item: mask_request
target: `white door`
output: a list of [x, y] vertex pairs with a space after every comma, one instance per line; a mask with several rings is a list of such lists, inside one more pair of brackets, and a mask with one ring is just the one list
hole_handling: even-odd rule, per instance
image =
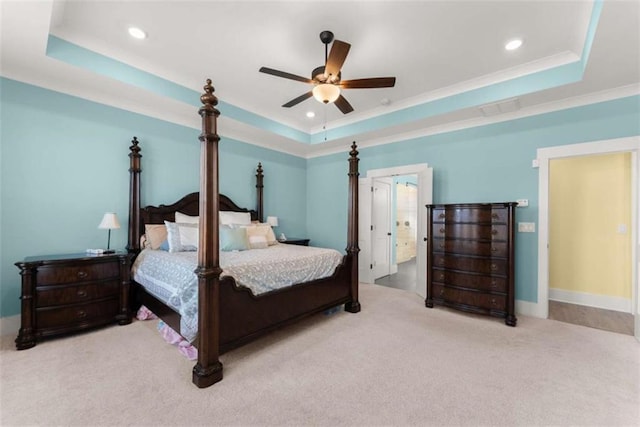
[[358, 245], [360, 250], [359, 257], [359, 281], [363, 283], [374, 283], [371, 252], [372, 242], [372, 227], [371, 223], [372, 215], [371, 211], [372, 205], [372, 178], [359, 178], [359, 217], [358, 221], [359, 225], [358, 236], [359, 236]]
[[373, 204], [372, 218], [373, 232], [372, 252], [373, 262], [373, 276], [374, 280], [380, 277], [386, 276], [390, 274], [391, 260], [391, 179], [387, 178], [373, 179]]
[[426, 269], [427, 243], [428, 233], [427, 226], [426, 209], [425, 205], [433, 202], [433, 168], [426, 168], [418, 172], [418, 213], [417, 238], [416, 247], [417, 251], [416, 258], [417, 260], [416, 264], [417, 272], [416, 277], [417, 281], [416, 288], [416, 293], [426, 299], [426, 293], [427, 273]]

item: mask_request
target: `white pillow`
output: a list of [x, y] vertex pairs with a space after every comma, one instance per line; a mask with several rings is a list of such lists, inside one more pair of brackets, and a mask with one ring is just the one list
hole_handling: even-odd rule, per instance
[[199, 216], [191, 216], [184, 214], [180, 212], [176, 212], [175, 215], [175, 223], [192, 224], [199, 224]]
[[251, 225], [251, 216], [249, 212], [220, 211], [219, 214], [219, 219], [220, 225]]
[[195, 224], [181, 224], [165, 221], [164, 220], [167, 231], [167, 239], [169, 248], [169, 252], [196, 251], [198, 247], [198, 226]]

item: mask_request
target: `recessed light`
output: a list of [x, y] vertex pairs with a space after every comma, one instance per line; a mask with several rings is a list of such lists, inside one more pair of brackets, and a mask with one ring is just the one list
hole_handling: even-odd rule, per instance
[[505, 44], [505, 49], [510, 51], [518, 49], [523, 43], [522, 39], [515, 39], [511, 40]]
[[314, 118], [315, 117], [315, 113], [313, 111], [309, 111], [306, 113], [306, 117], [310, 118]]
[[147, 36], [146, 32], [141, 29], [137, 27], [129, 27], [128, 31], [131, 36], [138, 39], [145, 39]]

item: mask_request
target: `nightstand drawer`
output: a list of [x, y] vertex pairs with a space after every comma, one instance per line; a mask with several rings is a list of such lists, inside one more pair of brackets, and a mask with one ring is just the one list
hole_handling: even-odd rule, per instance
[[118, 278], [120, 273], [120, 267], [118, 262], [102, 262], [98, 263], [89, 263], [70, 266], [44, 266], [38, 268], [38, 286], [43, 286], [59, 284], [66, 284], [76, 282], [93, 281], [112, 278]]
[[37, 329], [43, 329], [61, 327], [68, 327], [75, 324], [82, 323], [90, 324], [103, 319], [106, 321], [112, 321], [118, 311], [119, 302], [117, 298], [86, 304], [80, 304], [55, 308], [47, 308], [37, 309]]
[[112, 297], [117, 298], [120, 287], [118, 279], [113, 281], [75, 286], [58, 286], [47, 289], [40, 289], [40, 286], [36, 291], [36, 307], [42, 307], [71, 304], [81, 302], [90, 301], [103, 298]]

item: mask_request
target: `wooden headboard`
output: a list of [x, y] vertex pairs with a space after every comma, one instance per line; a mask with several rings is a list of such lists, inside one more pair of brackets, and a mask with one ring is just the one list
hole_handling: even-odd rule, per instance
[[[129, 219], [129, 241], [127, 246], [128, 252], [137, 254], [140, 250], [140, 238], [145, 232], [145, 224], [163, 224], [165, 220], [175, 222], [175, 213], [180, 212], [187, 215], [194, 216], [199, 216], [199, 193], [195, 192], [188, 194], [176, 202], [170, 205], [148, 206], [140, 208], [140, 180], [139, 176], [141, 171], [140, 163], [142, 155], [140, 153], [139, 141], [134, 136], [130, 150], [130, 196]], [[256, 170], [257, 210], [251, 210], [239, 207], [227, 196], [219, 194], [219, 211], [250, 212], [252, 221], [263, 221], [263, 170], [260, 162]]]

